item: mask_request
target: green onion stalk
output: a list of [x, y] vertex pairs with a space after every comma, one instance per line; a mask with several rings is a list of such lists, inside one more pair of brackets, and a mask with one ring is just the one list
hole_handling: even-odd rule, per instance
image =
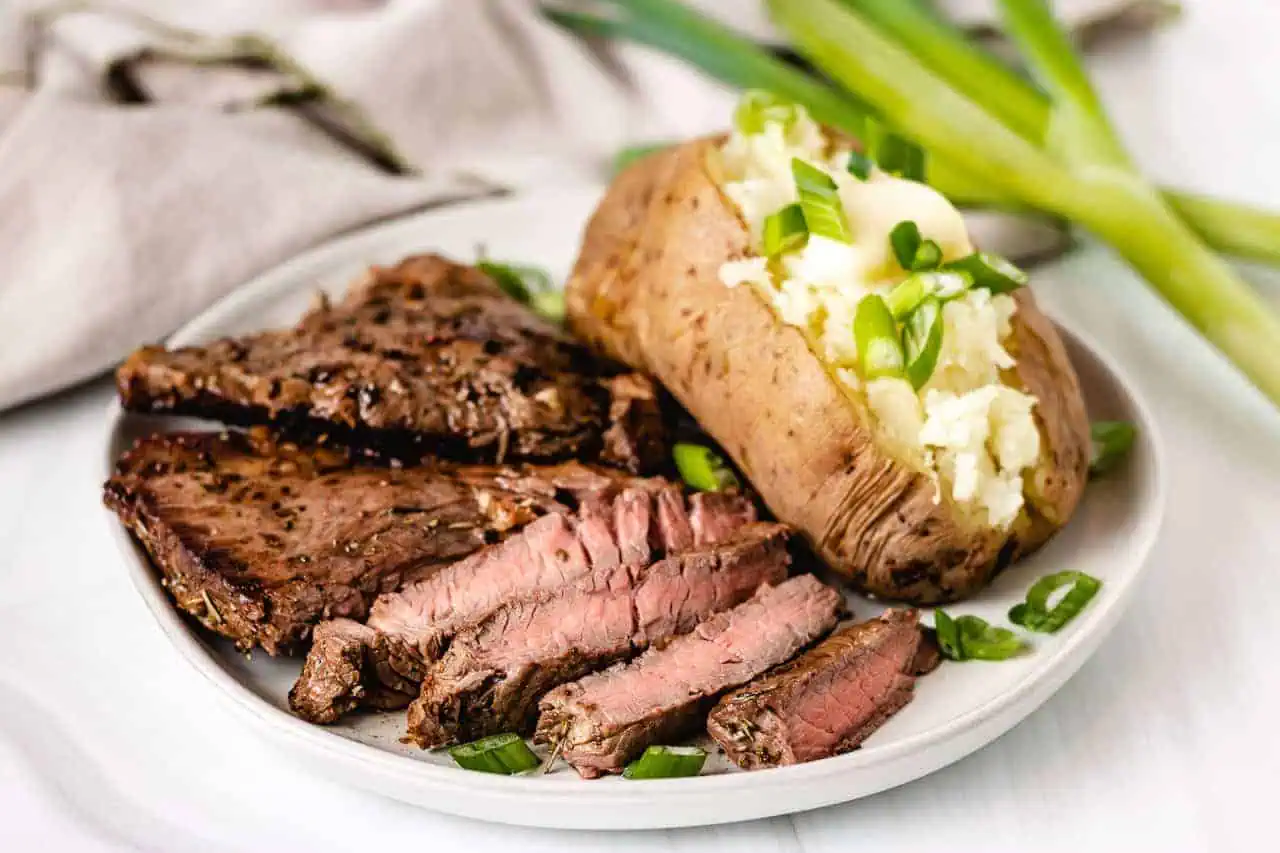
[[[547, 17], [582, 35], [623, 39], [647, 45], [687, 61], [715, 79], [737, 88], [769, 90], [804, 106], [816, 120], [862, 139], [868, 135], [874, 112], [857, 97], [777, 57], [731, 29], [672, 0], [596, 0], [609, 14], [548, 9]], [[1033, 139], [1043, 139], [1051, 104], [1041, 91], [937, 17], [918, 0], [844, 0], [916, 56], [1011, 127]], [[1280, 214], [1178, 190], [1164, 190], [1165, 199], [1210, 246], [1229, 255], [1280, 265]], [[1013, 198], [957, 168], [942, 151], [930, 151], [928, 182], [957, 204], [1029, 213], [1025, 201]], [[626, 161], [660, 146], [648, 145], [628, 150]]]
[[912, 0], [766, 0], [776, 23], [789, 35], [795, 48], [835, 85], [779, 60], [726, 28], [670, 0], [600, 0], [618, 13], [609, 17], [557, 14], [557, 20], [581, 31], [632, 39], [680, 56], [731, 85], [769, 89], [807, 107], [816, 120], [860, 136], [878, 120], [930, 150], [929, 182], [958, 203], [1040, 211], [1083, 225], [1108, 242], [1275, 403], [1280, 407], [1280, 360], [1274, 356], [1280, 337], [1280, 320], [1212, 248], [1280, 265], [1280, 215], [1201, 197], [1158, 190], [1141, 177], [1116, 136], [1068, 40], [1042, 0], [1000, 0], [1006, 28], [1044, 89], [1036, 87], [972, 45]]

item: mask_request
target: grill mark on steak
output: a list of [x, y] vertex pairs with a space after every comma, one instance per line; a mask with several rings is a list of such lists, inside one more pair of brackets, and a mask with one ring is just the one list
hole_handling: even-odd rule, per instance
[[291, 649], [307, 639], [316, 621], [340, 617], [363, 619], [374, 597], [431, 574], [545, 513], [565, 510], [554, 498], [559, 489], [591, 495], [625, 477], [619, 472], [571, 463], [558, 466], [475, 466], [444, 464], [399, 470], [352, 465], [344, 454], [328, 450], [305, 451], [290, 443], [277, 443], [260, 433], [180, 433], [143, 438], [120, 458], [115, 475], [104, 486], [104, 500], [149, 552], [178, 606], [215, 632], [235, 640], [241, 650], [260, 645], [272, 655]]
[[709, 705], [722, 693], [742, 685], [774, 666], [783, 663], [834, 628], [843, 606], [842, 596], [810, 575], [800, 575], [779, 585], [763, 588], [745, 603], [707, 619], [693, 631], [653, 648], [634, 660], [556, 688], [541, 701], [535, 741], [557, 745], [563, 757], [585, 778], [619, 772], [649, 745], [676, 740], [696, 728]]
[[786, 551], [787, 528], [777, 524], [755, 523], [739, 531], [726, 542], [672, 556], [645, 567], [626, 564], [595, 573], [549, 597], [508, 604], [480, 625], [457, 636], [443, 657], [429, 669], [419, 697], [409, 707], [407, 740], [428, 748], [506, 731], [529, 732], [535, 723], [538, 699], [550, 689], [613, 662], [630, 657], [654, 643], [693, 630], [702, 619], [746, 600], [762, 585], [782, 583], [790, 559]]
[[914, 610], [889, 609], [878, 618], [844, 628], [796, 660], [722, 698], [708, 716], [708, 732], [738, 766], [749, 769], [801, 763], [851, 751], [913, 698], [915, 675], [936, 665]]
[[[309, 661], [295, 689], [299, 696], [329, 695], [323, 683], [345, 683], [356, 687], [377, 681], [394, 691], [416, 695], [430, 663], [437, 659], [454, 633], [482, 622], [504, 605], [516, 601], [546, 597], [592, 573], [611, 570], [623, 564], [646, 566], [659, 554], [669, 554], [692, 546], [713, 544], [755, 519], [755, 503], [741, 494], [722, 494], [710, 502], [695, 494], [686, 500], [679, 488], [663, 479], [621, 481], [615, 491], [597, 491], [581, 501], [576, 517], [557, 512], [540, 518], [502, 543], [488, 547], [400, 591], [378, 597], [371, 608], [368, 623], [373, 632], [368, 652], [357, 657], [373, 672], [354, 675], [328, 672], [326, 667], [346, 668], [345, 659], [325, 653], [322, 661]], [[359, 704], [346, 695], [334, 695], [330, 704], [342, 706], [340, 711], [310, 703], [295, 706], [295, 711], [310, 720], [328, 722]], [[303, 683], [312, 679], [323, 682], [314, 689]], [[697, 535], [674, 532], [696, 529]]]
[[118, 391], [125, 409], [193, 415], [240, 425], [268, 424], [293, 440], [344, 444], [385, 460], [417, 461], [428, 455], [465, 461], [592, 459], [636, 473], [657, 468], [665, 461], [665, 428], [655, 386], [647, 379], [596, 359], [586, 348], [509, 296], [481, 271], [434, 255], [407, 258], [395, 267], [371, 269], [336, 306], [324, 300], [291, 329], [270, 331], [173, 350], [151, 346], [135, 351], [116, 372]]

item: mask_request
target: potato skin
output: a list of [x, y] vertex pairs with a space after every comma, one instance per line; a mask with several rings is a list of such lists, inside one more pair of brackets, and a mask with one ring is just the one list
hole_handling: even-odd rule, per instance
[[947, 499], [935, 504], [935, 483], [879, 447], [869, 426], [870, 413], [843, 393], [796, 329], [782, 324], [750, 287], [726, 288], [717, 276], [723, 262], [749, 255], [749, 233], [708, 170], [708, 156], [722, 140], [709, 137], [648, 156], [620, 174], [586, 228], [582, 251], [566, 289], [571, 329], [606, 354], [653, 375], [664, 384], [742, 469], [775, 515], [800, 530], [817, 553], [861, 590], [885, 598], [920, 604], [947, 602], [973, 594], [1011, 561], [1041, 545], [1070, 517], [1085, 484], [1089, 452], [1089, 425], [1075, 375], [1052, 323], [1039, 312], [1028, 289], [1020, 290], [1010, 346], [1019, 364], [1008, 380], [1035, 395], [1044, 448], [1041, 467], [1028, 486], [1028, 507], [1009, 532], [967, 526]]

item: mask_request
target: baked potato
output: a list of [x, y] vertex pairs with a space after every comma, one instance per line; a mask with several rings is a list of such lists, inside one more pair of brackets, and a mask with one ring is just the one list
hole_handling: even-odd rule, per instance
[[[942, 451], [906, 452], [879, 421], [870, 401], [871, 382], [857, 376], [858, 364], [831, 358], [804, 323], [784, 322], [765, 287], [731, 286], [723, 280], [725, 264], [760, 256], [760, 235], [726, 191], [725, 152], [729, 136], [695, 140], [647, 156], [618, 175], [591, 218], [565, 294], [570, 329], [601, 352], [659, 379], [737, 464], [777, 518], [799, 529], [819, 556], [863, 592], [921, 605], [952, 601], [973, 594], [1007, 565], [1040, 546], [1069, 520], [1085, 486], [1090, 450], [1089, 424], [1078, 381], [1054, 325], [1040, 311], [1027, 287], [1012, 292], [1001, 345], [1012, 361], [998, 364], [998, 385], [1026, 395], [1038, 445], [1028, 463], [1004, 477], [1021, 488], [1017, 509], [1001, 523], [952, 495], [959, 468], [948, 474], [936, 462]], [[840, 144], [829, 134], [825, 146]]]

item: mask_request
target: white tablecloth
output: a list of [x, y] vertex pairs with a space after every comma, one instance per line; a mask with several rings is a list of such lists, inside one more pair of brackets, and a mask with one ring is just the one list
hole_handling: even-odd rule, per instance
[[[1045, 852], [1274, 850], [1273, 802], [1280, 748], [1273, 721], [1280, 702], [1280, 618], [1280, 417], [1102, 249], [1090, 248], [1038, 276], [1037, 290], [1047, 307], [1089, 329], [1135, 378], [1164, 426], [1171, 464], [1171, 504], [1152, 572], [1127, 617], [1090, 663], [1042, 709], [991, 747], [931, 777], [862, 802], [783, 819], [703, 830], [606, 835], [510, 829], [441, 816], [350, 789], [339, 780], [310, 777], [241, 723], [167, 645], [125, 578], [98, 504], [106, 382], [0, 417], [0, 850], [294, 851], [299, 850], [632, 851], [858, 853], [936, 849]], [[1129, 46], [1096, 65], [1097, 75], [1133, 147], [1160, 179], [1280, 207], [1280, 99], [1275, 90], [1280, 7], [1257, 0], [1195, 0], [1181, 25], [1148, 42]]]

